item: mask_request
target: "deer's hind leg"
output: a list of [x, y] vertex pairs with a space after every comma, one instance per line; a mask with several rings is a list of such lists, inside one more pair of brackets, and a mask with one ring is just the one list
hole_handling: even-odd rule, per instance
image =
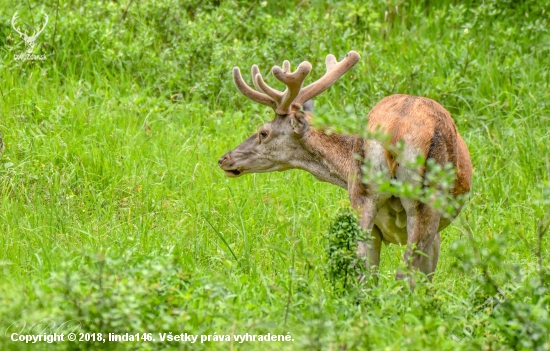
[[[421, 202], [414, 200], [408, 199], [402, 202], [407, 213], [407, 246], [404, 258], [405, 263], [408, 269], [412, 271], [420, 270], [423, 273], [431, 280], [433, 279], [433, 274], [436, 268], [439, 255], [440, 237], [438, 230], [440, 218], [440, 214], [429, 206]], [[406, 275], [399, 271], [396, 278], [401, 279]], [[414, 282], [410, 281], [411, 287], [414, 287]]]
[[[438, 262], [440, 249], [440, 243], [441, 241], [440, 236], [440, 232], [437, 232], [431, 244], [425, 253], [428, 257], [424, 256], [420, 257], [418, 265], [416, 266], [413, 264], [410, 266], [414, 269], [418, 269], [427, 276], [428, 280], [432, 282]], [[405, 260], [409, 260], [408, 256]]]
[[382, 237], [380, 229], [375, 225], [372, 228], [370, 236], [366, 241], [359, 241], [357, 250], [359, 258], [364, 258], [366, 262], [365, 261], [365, 265], [376, 278], [380, 262], [380, 255], [381, 251]]
[[[439, 254], [440, 237], [439, 232], [439, 228], [441, 216], [440, 213], [427, 204], [415, 199], [407, 198], [401, 198], [402, 204], [407, 216], [407, 247], [404, 256], [404, 261], [406, 266], [409, 271], [414, 271], [419, 270], [423, 273], [428, 276], [430, 280], [435, 270]], [[397, 168], [397, 178], [407, 182], [415, 186], [424, 186], [424, 181], [421, 169], [412, 169], [401, 166]], [[398, 271], [397, 278], [400, 279], [408, 275]], [[411, 276], [410, 284], [412, 289], [415, 286]], [[415, 155], [410, 152], [408, 156]]]
[[440, 249], [440, 245], [441, 241], [440, 232], [438, 232], [434, 238], [431, 246], [429, 250], [428, 255], [427, 264], [425, 269], [421, 271], [427, 275], [430, 282], [432, 281], [438, 262]]

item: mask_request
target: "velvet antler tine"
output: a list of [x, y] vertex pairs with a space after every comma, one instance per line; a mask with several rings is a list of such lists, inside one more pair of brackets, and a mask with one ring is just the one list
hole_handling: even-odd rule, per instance
[[278, 114], [287, 114], [291, 105], [300, 92], [303, 82], [313, 67], [308, 61], [303, 61], [293, 73], [289, 73], [277, 66], [273, 67], [272, 72], [276, 78], [287, 86], [287, 91], [286, 89], [280, 103], [277, 107], [276, 112]]
[[337, 62], [333, 55], [328, 55], [326, 59], [327, 71], [324, 76], [315, 82], [302, 89], [299, 95], [295, 100], [294, 104], [300, 105], [318, 95], [328, 88], [357, 63], [361, 57], [356, 51], [350, 51], [342, 61]]
[[286, 59], [283, 63], [283, 68], [282, 68], [284, 73], [289, 73], [290, 71], [290, 62], [287, 60]]
[[233, 76], [235, 84], [241, 93], [250, 99], [261, 104], [271, 107], [275, 110], [277, 107], [277, 103], [271, 98], [267, 95], [263, 93], [254, 90], [249, 86], [246, 83], [243, 79], [238, 67], [233, 67]]
[[257, 83], [256, 82], [256, 78], [255, 80], [256, 75], [260, 74], [260, 72], [258, 66], [255, 64], [254, 64], [251, 69], [251, 73], [252, 79], [253, 84], [256, 90], [260, 92], [265, 93], [265, 91], [259, 87]]
[[265, 83], [260, 73], [257, 73], [255, 76], [254, 82], [257, 89], [258, 90], [262, 91], [274, 100], [275, 100], [279, 105], [284, 94], [283, 92], [277, 90], [272, 88]]
[[333, 68], [338, 62], [335, 56], [331, 54], [328, 54], [326, 58], [326, 67], [327, 71]]

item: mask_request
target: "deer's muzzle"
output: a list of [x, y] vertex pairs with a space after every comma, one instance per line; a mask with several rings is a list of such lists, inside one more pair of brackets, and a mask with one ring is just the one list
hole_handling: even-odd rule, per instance
[[242, 171], [237, 169], [237, 168], [232, 167], [234, 162], [233, 161], [230, 153], [227, 153], [227, 154], [223, 156], [218, 160], [218, 164], [221, 169], [225, 172], [226, 176], [231, 177], [237, 177], [241, 175]]

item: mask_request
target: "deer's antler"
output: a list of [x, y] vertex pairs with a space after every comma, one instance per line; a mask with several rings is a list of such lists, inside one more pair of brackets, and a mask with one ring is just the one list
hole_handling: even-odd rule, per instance
[[[277, 66], [273, 67], [272, 72], [276, 78], [287, 86], [287, 88], [283, 95], [276, 111], [277, 114], [287, 114], [290, 106], [299, 94], [302, 87], [303, 82], [311, 70], [312, 68], [310, 63], [306, 61], [302, 62], [297, 68], [295, 72], [290, 73], [290, 62], [285, 61], [282, 69]], [[257, 80], [261, 79], [261, 76], [257, 75]]]
[[[254, 101], [259, 103], [276, 109], [277, 105], [276, 101], [264, 93], [256, 91], [246, 84], [241, 75], [239, 67], [233, 67], [233, 75], [234, 81], [237, 87], [245, 96]], [[254, 67], [253, 72], [254, 74]]]
[[294, 73], [290, 73], [290, 65], [289, 61], [284, 61], [282, 69], [276, 65], [272, 71], [275, 77], [286, 85], [287, 89], [283, 92], [274, 89], [267, 85], [264, 81], [257, 65], [252, 65], [252, 73], [253, 83], [256, 90], [253, 89], [245, 83], [241, 75], [238, 66], [233, 69], [234, 80], [237, 87], [243, 94], [252, 100], [271, 107], [279, 114], [286, 114], [295, 97], [299, 94], [303, 81], [311, 70], [311, 64], [306, 61], [301, 63]]
[[293, 73], [290, 72], [290, 62], [285, 60], [282, 68], [278, 66], [273, 67], [272, 72], [277, 79], [286, 85], [286, 90], [282, 92], [272, 88], [265, 83], [257, 65], [252, 65], [252, 72], [253, 84], [256, 90], [253, 89], [245, 83], [241, 75], [238, 66], [233, 69], [234, 80], [237, 87], [243, 94], [252, 100], [265, 105], [272, 107], [277, 114], [283, 115], [289, 113], [291, 105], [299, 108], [307, 101], [313, 98], [321, 93], [329, 87], [359, 61], [360, 55], [354, 51], [350, 51], [342, 61], [338, 62], [334, 55], [328, 55], [326, 59], [327, 72], [322, 78], [302, 89], [302, 84], [312, 68], [311, 64], [306, 61], [302, 62]]
[[359, 61], [360, 55], [355, 51], [350, 51], [342, 61], [338, 62], [333, 54], [329, 54], [326, 58], [326, 71], [325, 75], [315, 82], [302, 89], [293, 103], [300, 106], [307, 101], [320, 94], [333, 84]]

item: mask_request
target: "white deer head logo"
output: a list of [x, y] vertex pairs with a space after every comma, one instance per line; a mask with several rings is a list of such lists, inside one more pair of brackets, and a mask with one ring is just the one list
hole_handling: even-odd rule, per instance
[[23, 37], [25, 43], [27, 48], [26, 51], [27, 54], [32, 54], [33, 51], [36, 44], [36, 40], [41, 33], [45, 28], [48, 22], [48, 15], [44, 13], [45, 21], [45, 22], [41, 29], [40, 28], [37, 32], [36, 29], [31, 36], [29, 36], [25, 33], [21, 32], [21, 31], [20, 27], [16, 27], [15, 23], [18, 18], [18, 12], [16, 11], [17, 12], [13, 15], [11, 23], [13, 28], [16, 32], [20, 34], [20, 37]]

